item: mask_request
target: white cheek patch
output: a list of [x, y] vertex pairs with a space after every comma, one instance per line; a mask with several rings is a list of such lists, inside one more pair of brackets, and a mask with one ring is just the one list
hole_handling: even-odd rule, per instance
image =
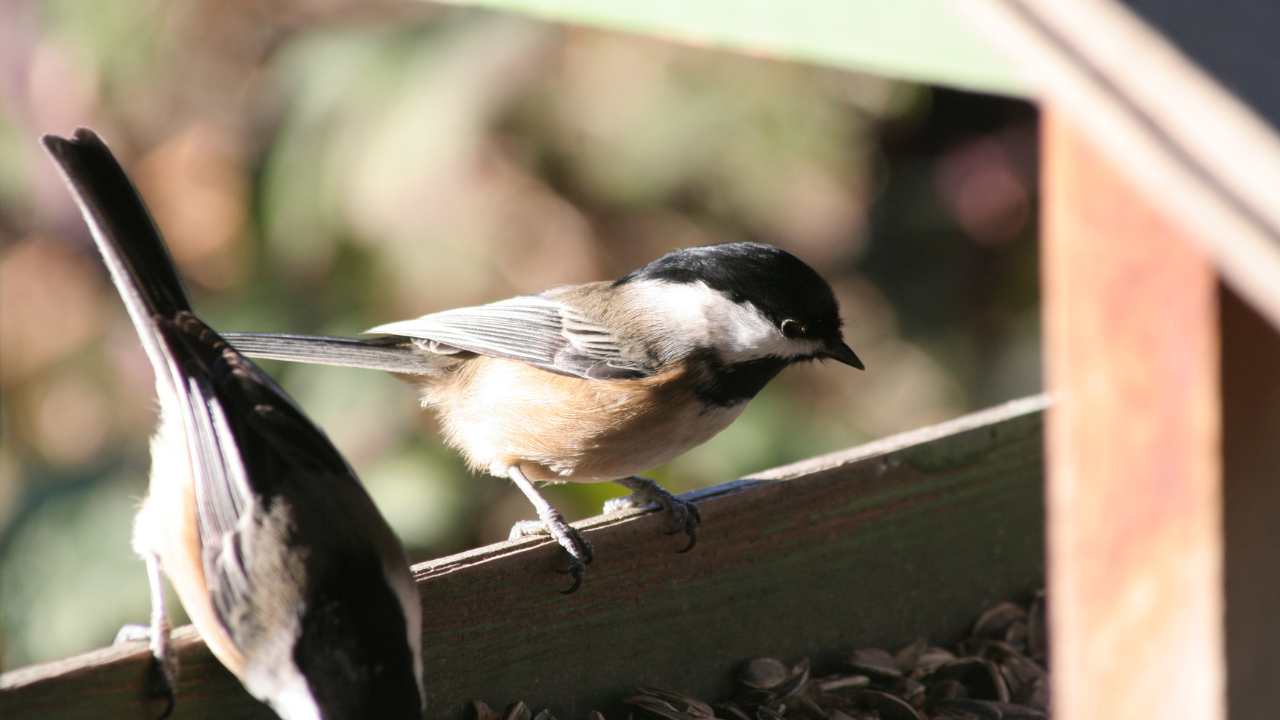
[[793, 340], [785, 337], [774, 323], [749, 302], [737, 303], [701, 282], [689, 284], [660, 281], [636, 282], [632, 291], [637, 302], [659, 316], [658, 321], [669, 332], [678, 332], [683, 343], [714, 348], [725, 362], [734, 363], [772, 356], [786, 358], [806, 356], [817, 351], [819, 344], [812, 340]]

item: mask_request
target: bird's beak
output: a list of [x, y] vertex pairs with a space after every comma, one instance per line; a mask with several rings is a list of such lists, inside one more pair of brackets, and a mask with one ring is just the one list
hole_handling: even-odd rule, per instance
[[821, 357], [830, 358], [860, 370], [865, 370], [864, 364], [852, 349], [842, 339], [836, 339], [827, 343], [822, 351], [819, 353]]

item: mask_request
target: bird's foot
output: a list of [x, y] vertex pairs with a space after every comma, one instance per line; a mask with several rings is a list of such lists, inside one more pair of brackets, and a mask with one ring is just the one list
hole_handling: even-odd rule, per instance
[[689, 539], [687, 545], [678, 552], [683, 553], [689, 551], [695, 546], [697, 538], [696, 531], [701, 521], [700, 514], [695, 504], [679, 498], [665, 490], [652, 480], [638, 477], [631, 477], [617, 481], [633, 491], [630, 495], [611, 499], [604, 504], [603, 512], [609, 513], [627, 509], [655, 507], [665, 512], [668, 517], [668, 534], [675, 534], [683, 531]]
[[171, 715], [176, 705], [176, 694], [177, 664], [176, 655], [172, 652], [167, 624], [155, 629], [142, 624], [129, 624], [121, 627], [112, 644], [121, 644], [146, 641], [150, 643], [151, 659], [148, 668], [145, 686], [145, 694], [148, 699], [164, 700], [165, 706], [157, 720], [163, 720]]
[[113, 645], [118, 645], [136, 642], [148, 641], [150, 637], [150, 630], [148, 626], [140, 624], [128, 624], [121, 627], [117, 633], [113, 641]]
[[581, 533], [566, 522], [558, 511], [553, 511], [542, 515], [542, 519], [521, 521], [512, 526], [508, 539], [515, 539], [536, 535], [549, 535], [568, 553], [569, 563], [567, 573], [572, 576], [572, 582], [569, 588], [561, 592], [568, 594], [575, 592], [581, 585], [587, 565], [593, 561], [593, 550], [591, 545]]

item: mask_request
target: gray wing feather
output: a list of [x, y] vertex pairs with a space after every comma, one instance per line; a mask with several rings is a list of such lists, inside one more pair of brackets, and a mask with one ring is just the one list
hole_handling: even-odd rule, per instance
[[429, 374], [440, 369], [441, 359], [434, 356], [448, 353], [423, 354], [422, 348], [408, 341], [389, 343], [375, 339], [367, 340], [348, 338], [265, 333], [239, 333], [229, 332], [221, 335], [243, 354], [258, 358], [380, 370], [405, 374]]
[[456, 349], [489, 356], [518, 360], [559, 373], [594, 379], [627, 379], [645, 377], [653, 372], [645, 357], [624, 347], [610, 331], [567, 304], [541, 296], [523, 296], [485, 305], [453, 309], [372, 328], [369, 333], [400, 335], [434, 343], [433, 351]]
[[239, 450], [222, 408], [208, 379], [200, 376], [184, 376], [176, 366], [174, 372], [175, 386], [186, 390], [178, 393], [192, 465], [197, 515], [197, 528], [203, 550], [203, 562], [209, 587], [214, 593], [214, 604], [223, 615], [231, 608], [243, 605], [253, 591], [238, 543], [238, 530], [241, 516], [253, 508], [255, 500]]

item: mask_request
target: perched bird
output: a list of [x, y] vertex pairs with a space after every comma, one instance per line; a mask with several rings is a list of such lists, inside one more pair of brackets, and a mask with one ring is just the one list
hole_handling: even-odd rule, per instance
[[79, 129], [71, 140], [47, 135], [42, 141], [60, 168], [105, 261], [153, 367], [160, 408], [159, 425], [151, 442], [152, 462], [149, 491], [136, 518], [132, 545], [146, 563], [152, 602], [151, 626], [142, 630], [161, 669], [171, 712], [175, 665], [170, 653], [161, 574], [168, 578], [208, 648], [251, 692], [286, 720], [421, 719], [422, 713], [421, 608], [403, 549], [339, 451], [270, 378], [193, 314], [166, 247], [138, 194], [106, 145], [91, 130]]
[[447, 443], [461, 451], [471, 468], [511, 479], [534, 505], [540, 520], [516, 524], [512, 537], [546, 531], [569, 553], [575, 590], [592, 555], [590, 546], [538, 492], [533, 483], [617, 481], [633, 491], [605, 509], [658, 505], [670, 514], [671, 532], [686, 531], [692, 548], [699, 519], [696, 508], [636, 474], [666, 462], [719, 433], [742, 412], [747, 402], [784, 368], [797, 362], [826, 357], [863, 370], [863, 363], [843, 340], [839, 312], [831, 287], [807, 264], [777, 247], [754, 243], [734, 243], [681, 249], [670, 253], [616, 280], [561, 287], [480, 306], [458, 308], [371, 328], [378, 337], [359, 339], [263, 333], [227, 333], [227, 339], [248, 356], [383, 370], [402, 376], [416, 387], [422, 404], [438, 413]]

